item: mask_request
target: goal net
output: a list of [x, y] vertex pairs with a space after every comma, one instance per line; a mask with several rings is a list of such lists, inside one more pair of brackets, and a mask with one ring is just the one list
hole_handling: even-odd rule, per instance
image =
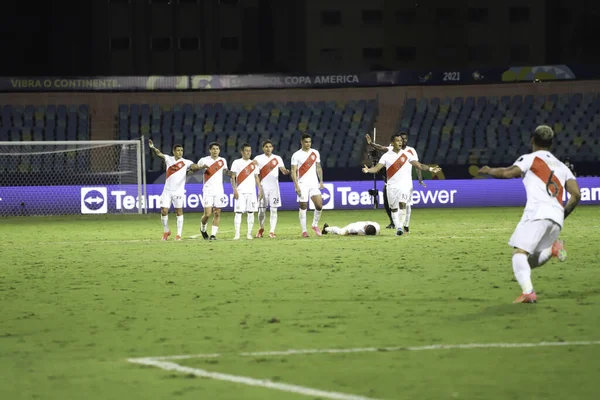
[[43, 215], [145, 213], [145, 163], [141, 140], [122, 141], [16, 141], [0, 142], [0, 216]]

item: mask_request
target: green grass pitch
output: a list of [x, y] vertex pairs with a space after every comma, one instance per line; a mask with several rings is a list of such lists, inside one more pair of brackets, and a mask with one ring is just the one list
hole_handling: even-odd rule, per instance
[[[539, 304], [511, 304], [521, 291], [513, 277], [508, 240], [521, 215], [522, 208], [448, 209], [412, 209], [411, 234], [395, 238], [393, 230], [383, 230], [381, 237], [301, 237], [296, 212], [280, 212], [276, 239], [245, 240], [246, 220], [244, 215], [241, 241], [233, 241], [233, 213], [224, 213], [217, 242], [189, 238], [199, 233], [200, 214], [185, 214], [184, 241], [160, 241], [162, 230], [159, 215], [28, 217], [0, 219], [0, 399], [342, 399], [597, 399], [600, 371], [600, 262], [598, 256], [599, 207], [579, 207], [567, 220], [562, 235], [570, 256], [564, 264], [554, 260], [532, 273]], [[341, 225], [368, 218], [387, 225], [384, 211], [324, 211], [320, 224]], [[218, 356], [170, 360], [177, 368], [170, 370], [128, 362], [134, 358], [218, 353]], [[580, 344], [517, 347], [513, 344], [542, 342]], [[315, 349], [303, 355], [277, 351]], [[175, 230], [175, 214], [170, 214], [171, 230]]]

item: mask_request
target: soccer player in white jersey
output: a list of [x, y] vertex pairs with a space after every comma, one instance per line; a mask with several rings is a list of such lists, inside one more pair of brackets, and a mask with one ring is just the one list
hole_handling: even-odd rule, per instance
[[[554, 256], [561, 261], [566, 260], [566, 250], [562, 241], [558, 239], [564, 220], [573, 212], [581, 197], [576, 179], [568, 167], [556, 158], [549, 150], [552, 144], [554, 133], [550, 126], [540, 125], [534, 131], [531, 142], [533, 152], [522, 156], [510, 167], [502, 168], [492, 168], [485, 166], [480, 169], [478, 173], [490, 175], [495, 178], [511, 178], [522, 177], [526, 192], [527, 200], [523, 215], [508, 243], [513, 249], [512, 264], [515, 277], [522, 289], [522, 293], [513, 303], [537, 303], [537, 298], [531, 279], [531, 269], [542, 266]], [[563, 206], [563, 196], [565, 188], [570, 195], [569, 200]]]
[[179, 144], [173, 145], [173, 156], [163, 154], [159, 149], [155, 147], [152, 140], [148, 140], [149, 146], [156, 155], [164, 160], [166, 165], [166, 178], [164, 188], [160, 198], [161, 212], [161, 219], [163, 226], [163, 233], [162, 240], [166, 241], [171, 234], [168, 224], [168, 213], [171, 203], [175, 209], [177, 220], [177, 234], [175, 240], [181, 240], [182, 230], [184, 222], [183, 211], [183, 200], [185, 193], [186, 174], [188, 169], [196, 171], [202, 168], [189, 160], [183, 158], [183, 146]]
[[285, 166], [281, 157], [273, 154], [273, 145], [271, 140], [265, 140], [262, 146], [264, 154], [259, 155], [254, 158], [254, 162], [259, 170], [259, 176], [264, 195], [259, 201], [258, 216], [260, 227], [256, 235], [257, 239], [263, 237], [267, 206], [269, 207], [270, 221], [269, 238], [276, 238], [275, 231], [278, 218], [277, 210], [282, 205], [281, 200], [279, 184], [279, 171], [287, 176], [290, 172]]
[[[202, 158], [198, 162], [199, 167], [206, 169], [203, 175], [203, 201], [204, 213], [201, 222], [201, 233], [204, 240], [216, 240], [216, 236], [219, 228], [221, 208], [225, 206], [227, 199], [224, 192], [223, 183], [223, 174], [230, 175], [232, 187], [236, 189], [235, 174], [228, 170], [227, 161], [223, 158], [219, 156], [220, 150], [220, 144], [216, 142], [211, 142], [209, 146], [210, 155]], [[207, 226], [210, 215], [213, 215], [210, 238], [207, 232]]]
[[337, 235], [347, 236], [352, 235], [364, 236], [377, 235], [380, 233], [380, 226], [377, 222], [367, 221], [359, 221], [347, 225], [341, 228], [336, 226], [330, 226], [326, 223], [323, 227], [322, 232], [324, 234], [331, 233]]
[[231, 167], [231, 172], [236, 173], [236, 188], [233, 189], [235, 202], [234, 209], [235, 214], [234, 219], [234, 223], [235, 233], [234, 240], [239, 240], [240, 236], [240, 230], [243, 213], [247, 213], [247, 239], [253, 239], [252, 231], [254, 223], [254, 214], [258, 209], [258, 201], [256, 192], [256, 188], [259, 187], [259, 198], [262, 199], [263, 195], [263, 191], [260, 183], [257, 166], [251, 159], [251, 145], [245, 142], [241, 147], [241, 151], [242, 158], [234, 160]]
[[404, 233], [402, 223], [405, 217], [406, 209], [399, 206], [404, 202], [405, 205], [412, 193], [412, 178], [406, 178], [412, 176], [412, 166], [435, 173], [441, 171], [440, 166], [428, 166], [419, 162], [416, 155], [402, 149], [403, 141], [401, 135], [393, 134], [392, 149], [382, 156], [377, 165], [369, 168], [365, 165], [362, 169], [363, 173], [376, 173], [384, 167], [386, 168], [387, 181], [387, 185], [386, 189], [394, 223], [396, 227], [396, 235], [400, 236]]
[[[412, 197], [412, 189], [411, 194], [408, 200], [405, 204], [400, 204], [400, 207], [406, 208], [406, 215], [403, 223], [404, 233], [410, 233], [409, 227], [412, 207], [413, 202]], [[402, 129], [398, 134], [403, 138], [403, 145], [402, 149], [416, 156], [418, 161], [418, 155], [415, 148], [408, 146], [408, 133]], [[365, 137], [368, 144], [378, 151], [385, 152], [392, 150], [392, 144], [386, 147], [378, 144], [372, 141], [371, 137], [367, 134]], [[388, 216], [391, 221], [391, 211], [388, 206], [387, 191], [384, 186], [384, 202], [386, 205], [386, 212], [388, 212]], [[427, 187], [423, 180], [421, 169], [416, 169], [419, 185]], [[393, 228], [395, 227], [393, 222], [387, 228]], [[393, 141], [395, 135], [391, 136]], [[412, 176], [410, 178], [412, 181]]]
[[307, 211], [309, 199], [312, 200], [315, 207], [313, 218], [312, 228], [318, 237], [322, 235], [318, 225], [322, 210], [322, 198], [320, 190], [324, 188], [323, 179], [323, 173], [320, 162], [320, 153], [316, 150], [311, 148], [312, 140], [310, 134], [303, 134], [301, 137], [301, 149], [297, 151], [292, 155], [291, 162], [291, 175], [297, 195], [297, 200], [299, 203], [299, 218], [303, 237], [308, 237], [306, 226]]

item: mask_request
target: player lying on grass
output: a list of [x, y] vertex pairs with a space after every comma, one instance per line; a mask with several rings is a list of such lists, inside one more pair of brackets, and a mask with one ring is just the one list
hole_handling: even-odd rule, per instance
[[336, 226], [330, 226], [326, 223], [323, 227], [322, 232], [324, 234], [332, 233], [331, 234], [346, 236], [351, 235], [367, 236], [374, 235], [378, 235], [380, 232], [380, 226], [378, 223], [370, 221], [359, 221], [347, 225], [341, 228]]

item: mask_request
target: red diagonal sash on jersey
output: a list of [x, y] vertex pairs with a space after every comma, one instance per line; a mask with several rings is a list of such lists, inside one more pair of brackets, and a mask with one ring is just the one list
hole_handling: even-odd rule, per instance
[[387, 168], [386, 172], [388, 180], [392, 178], [402, 167], [408, 159], [403, 153], [391, 166]]
[[166, 179], [168, 179], [171, 175], [175, 173], [185, 166], [185, 163], [182, 161], [180, 161], [172, 165], [167, 169], [166, 174]]
[[544, 182], [546, 186], [546, 189], [549, 195], [556, 198], [562, 208], [563, 206], [562, 200], [563, 196], [563, 187], [560, 181], [554, 174], [554, 173], [544, 161], [538, 157], [535, 157], [530, 170]]
[[205, 183], [213, 176], [218, 172], [219, 172], [224, 165], [224, 161], [222, 160], [218, 160], [215, 162], [209, 167], [205, 170], [204, 175], [204, 181]]
[[248, 176], [252, 175], [256, 167], [254, 164], [255, 163], [251, 163], [245, 167], [238, 175], [237, 173], [237, 185], [239, 186]]
[[312, 166], [315, 162], [317, 158], [316, 154], [312, 151], [310, 154], [302, 165], [300, 166], [299, 171], [299, 177], [297, 178], [301, 178]]
[[407, 150], [407, 152], [413, 155], [414, 155], [414, 151], [413, 153], [412, 149], [408, 149], [410, 150]]
[[260, 176], [261, 180], [265, 178], [272, 170], [276, 168], [278, 164], [278, 159], [274, 158], [271, 160], [262, 167], [260, 171]]

